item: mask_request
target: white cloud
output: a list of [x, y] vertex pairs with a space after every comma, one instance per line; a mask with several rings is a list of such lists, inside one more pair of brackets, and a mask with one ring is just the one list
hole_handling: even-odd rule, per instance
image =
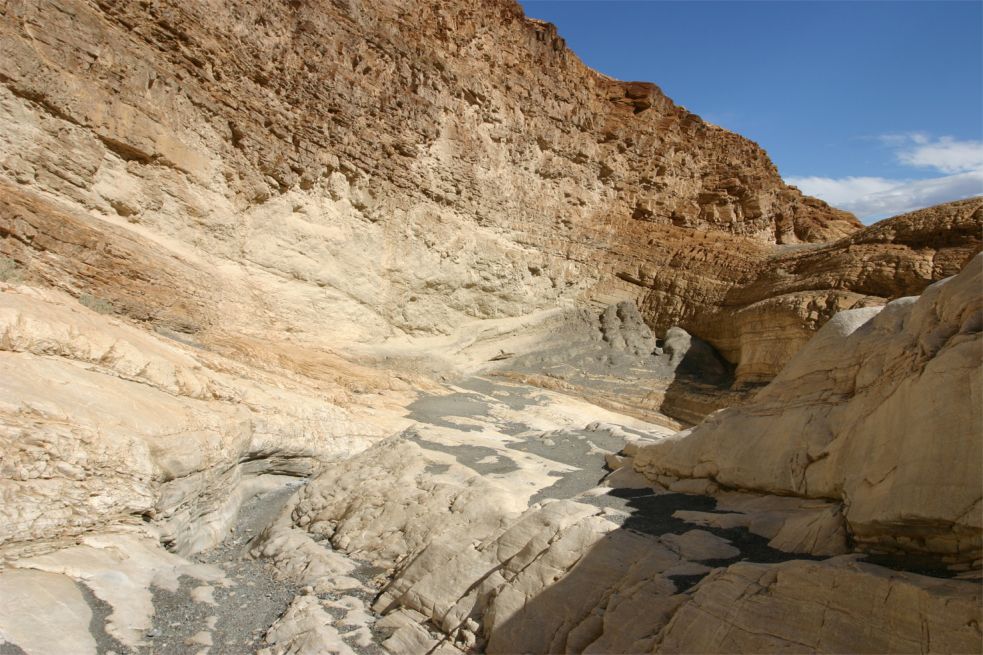
[[897, 153], [898, 160], [904, 164], [917, 167], [930, 168], [946, 173], [951, 174], [971, 171], [983, 168], [983, 142], [977, 141], [959, 141], [946, 136], [934, 141], [915, 142], [914, 147], [905, 148]]
[[806, 194], [820, 198], [835, 206], [844, 208], [848, 204], [859, 198], [893, 189], [899, 185], [899, 181], [878, 177], [855, 177], [835, 178], [813, 176], [809, 177], [789, 177], [785, 181], [798, 187]]
[[839, 208], [852, 212], [867, 222], [950, 201], [983, 194], [983, 167], [977, 170], [940, 177], [920, 180], [899, 180], [875, 177], [854, 177], [838, 178], [816, 177], [790, 177], [785, 181], [798, 187], [805, 193], [822, 199]]
[[853, 177], [835, 178], [812, 176], [787, 178], [787, 182], [798, 187], [805, 193], [822, 199], [834, 206], [850, 211], [866, 222], [949, 201], [983, 194], [983, 142], [942, 137], [934, 139], [922, 131], [897, 134], [885, 134], [874, 138], [895, 150], [895, 158], [900, 163], [913, 168], [931, 169], [945, 175], [928, 179], [895, 179], [879, 177]]
[[911, 142], [918, 144], [928, 143], [930, 139], [929, 134], [922, 132], [908, 132], [904, 133], [895, 133], [878, 135], [874, 137], [863, 137], [866, 138], [872, 138], [886, 145], [895, 147], [905, 145]]

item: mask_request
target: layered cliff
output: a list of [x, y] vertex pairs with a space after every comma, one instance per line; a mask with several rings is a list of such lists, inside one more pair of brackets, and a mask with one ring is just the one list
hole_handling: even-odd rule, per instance
[[654, 324], [669, 326], [675, 321], [713, 344], [736, 366], [737, 381], [762, 382], [772, 379], [825, 322], [842, 310], [881, 305], [886, 301], [918, 294], [932, 282], [957, 274], [983, 246], [983, 198], [973, 198], [916, 211], [879, 222], [831, 243], [816, 247], [778, 249], [761, 260], [752, 277], [725, 289], [710, 302], [694, 304], [680, 310], [681, 317], [665, 315], [666, 294], [653, 289], [640, 303]]
[[[657, 324], [682, 320], [691, 308], [747, 277], [771, 244], [823, 241], [853, 233], [860, 225], [851, 217], [786, 187], [761, 148], [674, 105], [654, 85], [613, 81], [583, 66], [549, 25], [526, 19], [513, 2], [405, 3], [96, 3], [68, 0], [56, 3], [6, 2], [0, 27], [3, 138], [0, 142], [3, 253], [48, 282], [105, 299], [121, 314], [194, 332], [281, 333], [312, 343], [446, 332], [465, 320], [522, 314], [567, 299], [588, 297], [608, 280], [622, 297], [641, 292], [619, 286], [618, 276], [665, 266], [686, 280], [659, 279], [653, 287], [672, 299], [650, 317]], [[139, 242], [146, 245], [137, 275], [106, 277], [131, 266]], [[152, 279], [152, 291], [131, 278]]]
[[[769, 378], [831, 310], [774, 301], [768, 311], [791, 329], [776, 361], [760, 361], [755, 307], [734, 321], [731, 314], [778, 291], [760, 292], [778, 244], [821, 242], [847, 236], [861, 227], [854, 219], [785, 185], [761, 148], [674, 105], [653, 84], [612, 81], [581, 64], [550, 25], [525, 18], [513, 2], [401, 3], [96, 3], [62, 0], [56, 3], [6, 2], [0, 26], [3, 137], [0, 146], [3, 252], [58, 286], [100, 297], [133, 318], [180, 325], [193, 332], [266, 333], [256, 315], [282, 318], [269, 328], [310, 343], [447, 332], [467, 319], [518, 315], [574, 298], [639, 299], [650, 324], [660, 332], [676, 322], [719, 347], [753, 379]], [[76, 264], [78, 240], [62, 241], [62, 224], [81, 221], [98, 242], [145, 241], [162, 261], [141, 263], [142, 277], [154, 279], [151, 296]], [[121, 246], [101, 249], [102, 270], [129, 267]], [[810, 304], [841, 308], [857, 300], [839, 294]], [[932, 271], [923, 284], [949, 271]]]

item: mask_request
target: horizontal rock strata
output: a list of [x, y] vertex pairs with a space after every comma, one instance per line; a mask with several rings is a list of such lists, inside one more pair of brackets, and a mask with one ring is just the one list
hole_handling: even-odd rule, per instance
[[[775, 245], [818, 243], [851, 236], [860, 226], [855, 219], [785, 185], [761, 148], [676, 106], [652, 84], [614, 81], [583, 66], [549, 25], [527, 19], [512, 1], [396, 5], [386, 2], [205, 6], [17, 0], [0, 12], [0, 54], [7, 63], [0, 82], [0, 253], [49, 283], [104, 300], [119, 314], [191, 332], [259, 335], [286, 332], [308, 343], [371, 340], [389, 335], [446, 333], [470, 319], [521, 315], [573, 298], [636, 299], [658, 334], [676, 323], [716, 347], [739, 368], [739, 381], [767, 380], [835, 310], [914, 290], [948, 274], [979, 241], [979, 212], [947, 211], [913, 242], [882, 231], [867, 237], [826, 277], [803, 257], [780, 254]], [[929, 237], [934, 231], [962, 221], [944, 244]], [[878, 259], [881, 250], [895, 252], [897, 275]], [[932, 258], [929, 249], [950, 251], [932, 266], [906, 263]], [[867, 285], [873, 267], [888, 284]], [[897, 254], [902, 241], [917, 255]]]

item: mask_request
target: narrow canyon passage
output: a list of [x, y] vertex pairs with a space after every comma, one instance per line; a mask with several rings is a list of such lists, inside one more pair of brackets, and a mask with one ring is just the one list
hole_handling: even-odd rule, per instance
[[146, 632], [146, 652], [161, 655], [176, 655], [197, 649], [215, 653], [254, 652], [260, 648], [266, 631], [286, 609], [291, 599], [302, 591], [288, 581], [278, 578], [267, 562], [249, 557], [249, 543], [275, 519], [288, 499], [298, 489], [295, 484], [286, 484], [281, 489], [261, 493], [243, 505], [229, 534], [221, 544], [192, 558], [195, 562], [214, 566], [223, 571], [224, 576], [218, 583], [206, 584], [188, 577], [181, 577], [177, 591], [171, 591], [158, 587], [153, 588], [153, 627]]

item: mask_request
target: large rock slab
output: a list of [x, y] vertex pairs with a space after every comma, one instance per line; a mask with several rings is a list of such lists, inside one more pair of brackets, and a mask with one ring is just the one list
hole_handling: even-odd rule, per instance
[[983, 447], [980, 364], [983, 359], [983, 256], [976, 256], [961, 274], [930, 286], [919, 298], [902, 298], [883, 307], [846, 311], [832, 319], [783, 371], [747, 405], [718, 412], [694, 428], [640, 448], [634, 461], [636, 469], [652, 477], [705, 478], [724, 486], [800, 496], [844, 500], [845, 516], [855, 541], [871, 551], [935, 556], [945, 563], [979, 568], [983, 485]]
[[982, 638], [979, 626], [981, 594], [979, 585], [894, 572], [856, 562], [850, 556], [819, 562], [792, 561], [776, 565], [740, 563], [718, 571], [704, 579], [688, 601], [673, 616], [656, 641], [655, 653], [745, 653], [749, 652], [818, 653], [968, 653], [979, 652]]
[[5, 285], [0, 288], [0, 368], [4, 391], [0, 401], [0, 441], [4, 454], [0, 490], [0, 545], [10, 548], [52, 548], [64, 539], [121, 523], [135, 525], [155, 520], [162, 540], [181, 552], [197, 551], [221, 541], [241, 502], [250, 492], [250, 480], [261, 474], [313, 475], [327, 458], [346, 456], [368, 446], [387, 429], [362, 419], [356, 426], [347, 410], [337, 403], [345, 397], [336, 386], [323, 383], [324, 391], [240, 365], [98, 313], [57, 292]]

